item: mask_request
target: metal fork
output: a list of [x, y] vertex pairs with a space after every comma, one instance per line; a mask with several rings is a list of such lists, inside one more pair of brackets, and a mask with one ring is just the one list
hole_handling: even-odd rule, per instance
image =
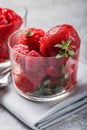
[[0, 89], [1, 89], [7, 86], [8, 84], [8, 78], [11, 72], [8, 72], [4, 77], [0, 78]]
[[2, 77], [6, 74], [11, 71], [11, 66], [10, 66], [6, 68], [0, 72], [0, 77]]

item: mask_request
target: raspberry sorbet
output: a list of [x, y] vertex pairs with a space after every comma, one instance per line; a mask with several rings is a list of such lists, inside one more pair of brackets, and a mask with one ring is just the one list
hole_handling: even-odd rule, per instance
[[78, 63], [80, 47], [80, 39], [78, 34], [76, 30], [72, 26], [67, 24], [62, 24], [64, 25], [58, 25], [52, 28], [46, 32], [44, 30], [35, 28], [29, 28], [25, 30], [21, 31], [20, 30], [14, 33], [13, 34], [9, 39], [10, 53], [11, 51], [12, 68], [13, 78], [14, 84], [18, 92], [25, 97], [29, 98], [27, 99], [37, 100], [41, 99], [43, 102], [43, 98], [44, 96], [44, 101], [54, 99], [54, 97], [58, 97], [60, 95], [64, 94], [74, 88], [77, 82], [77, 77]]
[[23, 22], [22, 18], [12, 10], [7, 8], [0, 8], [0, 63], [3, 62], [9, 58], [8, 48], [7, 44], [7, 40], [10, 34], [14, 32], [15, 31], [20, 28]]

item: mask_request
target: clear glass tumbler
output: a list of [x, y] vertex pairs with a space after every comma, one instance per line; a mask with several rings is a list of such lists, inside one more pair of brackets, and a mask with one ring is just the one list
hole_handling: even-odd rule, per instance
[[40, 102], [48, 101], [52, 101], [58, 99], [59, 99], [62, 97], [64, 97], [72, 91], [69, 90], [74, 90], [71, 88], [74, 88], [76, 84], [77, 73], [78, 65], [78, 61], [79, 51], [74, 58], [68, 57], [70, 58], [64, 58], [66, 57], [61, 58], [51, 57], [37, 57], [29, 56], [19, 53], [18, 53], [12, 48], [17, 44], [17, 40], [21, 32], [21, 30], [18, 30], [9, 37], [8, 43], [10, 54], [11, 61], [12, 65], [12, 72], [14, 85], [16, 89], [17, 92], [22, 96], [28, 99], [35, 101], [42, 101]]

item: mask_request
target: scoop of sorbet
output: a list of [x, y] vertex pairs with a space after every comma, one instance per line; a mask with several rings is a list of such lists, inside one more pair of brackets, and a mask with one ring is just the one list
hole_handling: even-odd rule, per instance
[[4, 8], [0, 8], [0, 62], [2, 62], [9, 58], [8, 48], [7, 44], [7, 40], [10, 34], [14, 32], [15, 31], [20, 28], [23, 22], [22, 18], [12, 10], [10, 9]]

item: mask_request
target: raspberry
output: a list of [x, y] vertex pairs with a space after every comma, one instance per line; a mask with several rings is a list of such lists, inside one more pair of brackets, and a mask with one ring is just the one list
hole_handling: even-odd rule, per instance
[[19, 37], [18, 41], [19, 45], [21, 43], [29, 46], [30, 51], [33, 50], [37, 51], [35, 52], [40, 52], [40, 41], [44, 35], [45, 34], [43, 30], [42, 29], [30, 28], [26, 30], [22, 32], [22, 33]]

